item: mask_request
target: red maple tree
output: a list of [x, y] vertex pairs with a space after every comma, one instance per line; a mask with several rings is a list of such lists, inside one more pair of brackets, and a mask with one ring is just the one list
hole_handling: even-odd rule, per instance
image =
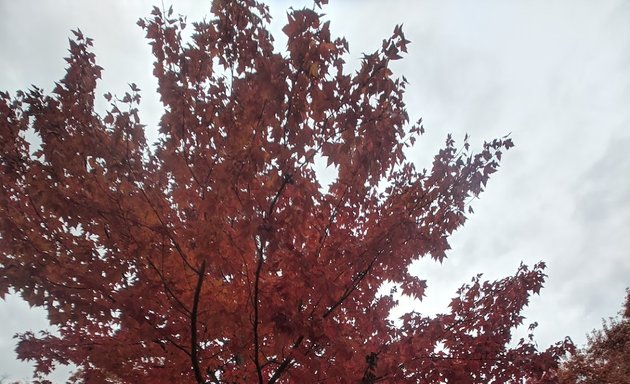
[[[390, 282], [404, 294], [422, 298], [426, 283], [408, 272], [409, 263], [425, 255], [441, 261], [449, 247], [447, 237], [465, 222], [468, 200], [480, 193], [511, 140], [504, 138], [485, 143], [480, 153], [470, 153], [467, 141], [459, 149], [450, 135], [429, 170], [418, 171], [404, 154], [423, 130], [420, 122], [410, 125], [403, 98], [407, 80], [395, 78], [389, 65], [406, 51], [407, 40], [399, 26], [375, 53], [365, 55], [355, 74], [343, 69], [347, 41], [331, 37], [329, 26], [314, 9], [290, 10], [284, 32], [289, 38], [285, 53], [275, 51], [268, 29], [269, 9], [255, 0], [215, 1], [212, 5], [213, 18], [193, 24], [194, 32], [187, 43], [181, 36], [186, 20], [155, 8], [149, 18], [140, 21], [156, 59], [153, 70], [164, 107], [157, 144], [149, 146], [138, 114], [139, 90], [134, 83], [123, 97], [104, 95], [111, 105], [103, 116], [95, 112], [95, 88], [102, 71], [90, 49], [92, 41], [77, 31], [70, 43], [67, 73], [49, 95], [37, 87], [11, 95], [0, 92], [0, 295], [15, 290], [31, 305], [45, 308], [58, 333], [19, 334], [18, 358], [34, 361], [37, 378], [42, 379], [57, 364], [75, 364], [77, 383], [149, 383], [424, 382], [428, 383], [553, 382], [552, 370], [571, 343], [565, 341], [539, 352], [531, 339], [511, 342], [512, 330], [523, 322], [521, 311], [542, 286], [544, 265], [521, 266], [514, 276], [488, 283], [477, 277], [458, 291], [448, 313], [430, 317], [411, 311], [397, 325], [388, 318], [397, 298], [378, 289]], [[327, 190], [318, 183], [313, 163], [322, 157], [338, 174]], [[42, 143], [33, 149], [30, 134]]]
[[620, 319], [611, 319], [603, 324], [602, 330], [594, 330], [588, 339], [587, 346], [572, 354], [570, 358], [562, 364], [560, 371], [561, 384], [597, 384], [601, 383], [612, 384], [630, 384], [630, 289], [628, 289], [627, 295]]

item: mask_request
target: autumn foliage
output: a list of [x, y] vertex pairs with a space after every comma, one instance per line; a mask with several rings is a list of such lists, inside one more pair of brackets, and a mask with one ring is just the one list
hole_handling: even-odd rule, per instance
[[[404, 155], [423, 131], [421, 123], [410, 124], [403, 98], [407, 80], [396, 78], [389, 67], [406, 52], [408, 42], [399, 26], [376, 52], [364, 56], [356, 73], [344, 67], [348, 43], [332, 36], [318, 9], [290, 10], [284, 32], [288, 38], [286, 51], [278, 52], [268, 31], [269, 8], [253, 0], [217, 1], [212, 4], [212, 17], [192, 25], [192, 37], [182, 38], [186, 20], [155, 8], [148, 18], [140, 21], [155, 55], [154, 70], [163, 107], [157, 144], [148, 143], [139, 116], [140, 90], [133, 83], [125, 95], [104, 94], [110, 105], [105, 113], [95, 111], [96, 86], [102, 70], [90, 49], [92, 41], [77, 31], [70, 43], [67, 73], [49, 94], [36, 87], [14, 94], [0, 93], [0, 295], [16, 291], [31, 305], [45, 308], [58, 333], [19, 334], [17, 357], [35, 362], [40, 380], [57, 364], [77, 364], [76, 383], [303, 383], [318, 382], [453, 383], [554, 382], [553, 369], [570, 344], [565, 341], [539, 352], [531, 339], [512, 340], [512, 331], [523, 322], [521, 311], [544, 284], [543, 264], [520, 267], [514, 276], [487, 283], [478, 276], [458, 290], [448, 313], [429, 317], [411, 311], [395, 322], [387, 316], [396, 303], [397, 292], [421, 298], [427, 283], [408, 271], [411, 262], [426, 255], [440, 262], [446, 255], [449, 235], [465, 222], [471, 198], [480, 194], [511, 141], [504, 137], [484, 144], [479, 153], [471, 153], [467, 141], [458, 147], [450, 136], [428, 170], [419, 171]], [[321, 159], [338, 172], [329, 187], [320, 185], [313, 164]], [[380, 289], [386, 282], [395, 285], [391, 293]]]
[[570, 359], [563, 364], [560, 371], [561, 384], [596, 384], [600, 383], [613, 384], [630, 384], [630, 289], [628, 291], [624, 307], [620, 313], [621, 319], [611, 319], [603, 324], [602, 330], [594, 330], [588, 339], [587, 346], [573, 354]]

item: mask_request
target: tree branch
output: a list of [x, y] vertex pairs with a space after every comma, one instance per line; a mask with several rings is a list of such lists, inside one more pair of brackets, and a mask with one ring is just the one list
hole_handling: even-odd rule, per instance
[[[259, 384], [263, 384], [262, 366], [260, 362], [259, 316], [260, 279], [264, 262], [264, 248], [263, 239], [258, 236], [257, 253], [257, 265], [255, 274], [253, 303], [254, 311], [253, 329], [254, 337], [254, 361], [256, 368]], [[286, 186], [291, 180], [290, 176], [285, 176], [279, 189], [272, 200], [269, 208], [266, 214], [265, 221], [269, 220], [281, 195], [285, 189]]]
[[259, 321], [259, 291], [260, 277], [264, 260], [264, 251], [261, 238], [259, 240], [259, 244], [257, 245], [258, 259], [255, 275], [254, 296], [254, 319], [253, 323], [254, 343], [254, 362], [256, 367], [259, 384], [263, 384], [262, 369], [260, 362], [259, 355], [260, 350], [258, 329]]
[[205, 274], [206, 261], [204, 260], [201, 264], [198, 274], [198, 277], [194, 295], [191, 314], [191, 351], [190, 356], [195, 377], [198, 384], [204, 384], [205, 382], [200, 367], [198, 358], [197, 333], [197, 320], [198, 308], [201, 290]]
[[379, 251], [364, 270], [358, 273], [354, 278], [351, 285], [346, 288], [344, 292], [338, 300], [334, 303], [323, 313], [322, 317], [326, 318], [338, 307], [352, 294], [359, 285], [364, 278], [368, 275], [372, 268], [378, 257], [383, 251]]
[[[285, 359], [284, 359], [268, 382], [268, 384], [275, 384], [282, 374], [290, 367], [293, 362], [293, 358], [291, 356], [291, 352]], [[304, 339], [304, 336], [300, 336], [293, 345], [292, 348], [297, 349]]]

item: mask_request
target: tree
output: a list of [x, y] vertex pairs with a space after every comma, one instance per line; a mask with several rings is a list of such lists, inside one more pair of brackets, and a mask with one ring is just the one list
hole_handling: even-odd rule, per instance
[[[369, 382], [522, 382], [549, 382], [559, 359], [571, 345], [567, 340], [539, 352], [531, 338], [510, 344], [512, 330], [523, 322], [521, 311], [542, 286], [544, 264], [520, 267], [514, 276], [486, 283], [479, 275], [459, 290], [447, 313], [430, 318], [411, 311], [395, 323], [387, 317], [396, 303], [395, 292], [422, 298], [426, 283], [407, 271], [411, 262], [425, 255], [441, 261], [449, 247], [448, 236], [465, 222], [469, 201], [481, 193], [511, 140], [503, 137], [484, 144], [480, 153], [471, 153], [467, 139], [459, 149], [450, 135], [428, 171], [418, 171], [404, 155], [423, 131], [421, 121], [410, 125], [403, 97], [407, 80], [394, 78], [389, 64], [401, 58], [409, 42], [398, 26], [378, 51], [363, 57], [359, 70], [351, 74], [344, 67], [347, 41], [331, 37], [329, 25], [315, 9], [290, 10], [284, 30], [289, 40], [285, 53], [276, 52], [266, 26], [270, 19], [268, 8], [254, 0], [216, 1], [212, 5], [213, 18], [193, 24], [194, 32], [187, 43], [182, 36], [186, 20], [155, 8], [149, 18], [140, 20], [155, 57], [154, 72], [164, 107], [158, 143], [149, 146], [138, 113], [141, 92], [135, 84], [121, 97], [104, 94], [110, 106], [103, 115], [95, 111], [96, 85], [102, 71], [90, 49], [93, 41], [76, 30], [70, 44], [67, 73], [49, 95], [38, 87], [0, 96], [0, 237], [0, 295], [14, 290], [32, 305], [44, 307], [59, 334], [19, 334], [18, 358], [35, 361], [37, 377], [42, 380], [55, 364], [79, 365], [74, 381], [92, 383]], [[318, 183], [313, 164], [321, 158], [338, 173], [327, 190]], [[395, 285], [391, 293], [381, 292], [385, 283]]]
[[608, 322], [604, 322], [602, 330], [594, 330], [588, 339], [587, 346], [571, 356], [569, 360], [562, 364], [560, 375], [563, 384], [594, 384], [598, 383], [615, 384], [630, 384], [630, 290], [629, 288], [623, 309], [620, 313], [621, 319], [609, 319]]

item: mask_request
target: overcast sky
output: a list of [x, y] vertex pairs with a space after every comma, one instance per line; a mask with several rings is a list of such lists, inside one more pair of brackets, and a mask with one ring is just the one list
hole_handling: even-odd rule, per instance
[[[350, 44], [349, 64], [358, 65], [361, 53], [376, 50], [397, 24], [404, 23], [405, 36], [412, 41], [407, 57], [395, 65], [396, 73], [410, 80], [406, 99], [412, 120], [423, 117], [427, 133], [410, 156], [422, 168], [428, 165], [449, 131], [459, 140], [468, 131], [472, 145], [510, 133], [517, 146], [506, 154], [499, 173], [493, 175], [487, 191], [473, 204], [476, 213], [452, 238], [452, 250], [443, 265], [424, 259], [412, 268], [429, 283], [426, 299], [415, 306], [428, 314], [443, 311], [457, 288], [479, 271], [490, 280], [513, 274], [521, 261], [531, 264], [544, 259], [548, 265], [548, 281], [540, 296], [535, 296], [526, 312], [527, 322], [538, 321], [537, 339], [542, 348], [568, 335], [578, 344], [584, 343], [586, 332], [601, 326], [601, 318], [614, 316], [621, 307], [625, 289], [630, 282], [630, 2], [622, 0], [434, 1], [383, 1], [334, 0], [325, 10], [334, 34], [346, 36]], [[151, 74], [152, 57], [136, 20], [149, 14], [153, 1], [0, 1], [0, 90], [26, 89], [31, 83], [50, 91], [54, 81], [63, 77], [69, 31], [78, 27], [94, 41], [98, 64], [105, 68], [100, 91], [124, 92], [131, 81], [143, 88], [143, 118], [150, 128], [155, 128], [160, 108]], [[0, 304], [0, 373], [15, 378], [30, 378], [30, 366], [15, 361], [13, 333], [46, 328], [45, 313], [30, 307], [13, 295]], [[274, 1], [272, 5], [274, 35], [282, 42], [280, 31], [288, 6], [312, 5], [307, 1]], [[177, 1], [175, 9], [193, 21], [206, 16], [209, 2]]]

